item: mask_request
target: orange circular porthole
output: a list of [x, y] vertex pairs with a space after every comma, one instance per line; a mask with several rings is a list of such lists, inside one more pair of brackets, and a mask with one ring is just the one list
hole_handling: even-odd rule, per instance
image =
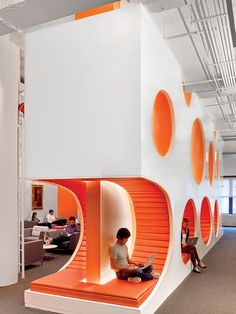
[[190, 106], [192, 97], [192, 93], [186, 91], [186, 87], [184, 86], [183, 85], [183, 89], [186, 105], [189, 107]]
[[204, 176], [205, 168], [205, 140], [203, 128], [200, 119], [195, 119], [195, 120], [192, 127], [191, 142], [191, 155], [192, 169], [193, 175], [195, 180], [198, 185], [201, 183]]
[[[196, 235], [196, 208], [193, 200], [191, 199], [186, 203], [183, 215], [183, 218], [187, 218], [189, 220], [188, 225], [188, 226], [190, 230], [190, 234], [188, 234], [192, 237]], [[189, 260], [189, 254], [186, 253], [182, 253], [182, 258], [184, 263], [186, 264]]]
[[208, 158], [208, 170], [210, 185], [212, 185], [214, 180], [214, 147], [212, 142], [211, 141], [209, 145]]
[[200, 220], [200, 226], [202, 238], [204, 244], [208, 244], [210, 238], [211, 232], [211, 208], [209, 200], [207, 197], [204, 197], [204, 198], [201, 205]]
[[214, 231], [216, 236], [218, 236], [219, 226], [219, 211], [218, 202], [216, 199], [214, 207]]
[[219, 157], [219, 153], [217, 149], [216, 154], [216, 178], [219, 179], [220, 177], [220, 166]]
[[166, 156], [170, 152], [174, 136], [174, 115], [173, 106], [170, 97], [166, 91], [162, 90], [158, 92], [158, 93], [155, 99], [153, 110], [152, 121], [153, 138], [157, 150], [161, 156]]

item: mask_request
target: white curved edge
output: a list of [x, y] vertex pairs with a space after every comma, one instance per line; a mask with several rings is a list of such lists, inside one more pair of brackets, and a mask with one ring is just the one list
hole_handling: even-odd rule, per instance
[[64, 187], [65, 186], [60, 186], [63, 188], [67, 190], [68, 190], [68, 192], [72, 194], [77, 205], [77, 213], [79, 214], [80, 226], [80, 231], [79, 240], [75, 249], [69, 260], [58, 270], [61, 271], [66, 268], [67, 268], [68, 265], [73, 261], [79, 250], [82, 242], [83, 241], [84, 233], [84, 221], [83, 214], [82, 210], [81, 205], [78, 198], [74, 192], [69, 189]]
[[31, 291], [29, 289], [24, 292], [25, 307], [28, 307], [57, 313], [68, 314], [104, 314], [152, 314], [145, 312], [140, 308], [136, 308], [117, 305], [80, 299], [49, 294]]
[[[73, 197], [77, 205], [77, 212], [79, 216], [80, 224], [80, 233], [79, 240], [75, 249], [73, 253], [69, 259], [66, 263], [66, 264], [61, 267], [58, 271], [62, 271], [64, 269], [73, 261], [79, 250], [83, 239], [84, 233], [84, 221], [83, 214], [82, 210], [81, 205], [78, 198], [74, 192], [68, 188], [60, 184], [45, 180], [38, 180], [36, 181], [41, 182], [60, 187], [68, 191], [68, 193], [72, 194]], [[35, 181], [37, 180], [33, 180], [31, 181]]]

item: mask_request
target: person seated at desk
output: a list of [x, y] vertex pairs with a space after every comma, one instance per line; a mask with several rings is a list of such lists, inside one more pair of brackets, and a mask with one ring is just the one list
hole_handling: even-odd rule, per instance
[[74, 216], [70, 216], [68, 225], [67, 226], [65, 229], [66, 233], [67, 231], [67, 236], [60, 236], [54, 239], [53, 242], [55, 244], [59, 246], [64, 242], [69, 240], [72, 234], [76, 232], [80, 232], [80, 225], [78, 224], [76, 224], [76, 218]]
[[[194, 245], [188, 245], [187, 243], [188, 237], [189, 239], [190, 230], [188, 226], [189, 220], [187, 217], [183, 218], [181, 236], [181, 247], [182, 253], [187, 253], [190, 255], [192, 264], [193, 264], [193, 272], [200, 273], [202, 273], [201, 272], [198, 267], [198, 266], [201, 268], [207, 268], [204, 263], [200, 260], [197, 250], [196, 246]], [[198, 261], [198, 265], [197, 263]]]
[[154, 266], [150, 265], [144, 268], [144, 264], [140, 263], [136, 263], [130, 260], [126, 243], [131, 234], [127, 228], [122, 228], [118, 230], [118, 231], [116, 236], [117, 240], [110, 250], [110, 258], [111, 268], [115, 270], [117, 278], [123, 280], [127, 280], [134, 283], [139, 283], [142, 281], [151, 280], [155, 278], [159, 278], [160, 274], [158, 273], [150, 273], [153, 271], [153, 267]]
[[32, 213], [32, 217], [31, 221], [34, 221], [38, 223], [41, 221], [39, 220], [41, 219], [37, 218], [37, 212], [34, 212]]
[[50, 226], [53, 224], [55, 225], [62, 226], [66, 225], [67, 221], [66, 219], [56, 219], [56, 217], [54, 215], [54, 211], [51, 209], [50, 209], [48, 214], [46, 216], [47, 223], [51, 225]]

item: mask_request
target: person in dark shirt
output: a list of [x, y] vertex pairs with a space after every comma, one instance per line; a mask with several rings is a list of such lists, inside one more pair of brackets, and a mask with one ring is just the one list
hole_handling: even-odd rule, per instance
[[31, 220], [36, 222], [39, 223], [40, 221], [39, 217], [38, 219], [37, 216], [37, 212], [33, 212], [32, 215], [32, 219]]
[[80, 225], [78, 224], [76, 224], [76, 220], [74, 216], [70, 216], [69, 220], [69, 224], [68, 225], [65, 229], [66, 233], [67, 231], [67, 236], [60, 236], [54, 239], [53, 238], [53, 243], [59, 246], [60, 247], [64, 241], [70, 241], [70, 238], [72, 234], [76, 232], [80, 232]]
[[71, 216], [69, 219], [69, 223], [65, 230], [66, 230], [66, 232], [70, 235], [76, 232], [80, 232], [80, 225], [76, 224], [76, 220], [74, 216]]

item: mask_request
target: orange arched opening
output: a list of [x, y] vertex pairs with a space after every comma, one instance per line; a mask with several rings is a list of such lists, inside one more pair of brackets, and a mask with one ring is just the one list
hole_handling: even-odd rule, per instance
[[214, 149], [213, 142], [210, 142], [209, 146], [208, 157], [208, 169], [209, 179], [210, 185], [212, 185], [214, 180]]
[[[188, 218], [189, 221], [188, 226], [190, 230], [190, 236], [192, 237], [196, 235], [196, 209], [194, 201], [191, 199], [186, 203], [183, 215], [183, 218]], [[189, 255], [186, 253], [182, 253], [182, 258], [184, 263], [186, 264], [189, 260]]]
[[218, 202], [216, 199], [214, 206], [214, 230], [216, 237], [218, 236], [219, 228], [219, 211]]
[[191, 92], [187, 92], [186, 88], [187, 87], [183, 86], [183, 90], [186, 104], [188, 107], [190, 106], [192, 97], [192, 93]]
[[208, 244], [210, 239], [211, 231], [211, 208], [209, 200], [207, 197], [204, 197], [202, 203], [201, 202], [200, 220], [200, 226], [202, 239], [204, 243], [204, 244]]
[[170, 151], [172, 146], [174, 135], [175, 124], [174, 119], [174, 112], [172, 103], [170, 97], [166, 91], [162, 90], [158, 92], [158, 93], [155, 99], [154, 105], [153, 109], [152, 120], [153, 140], [157, 150], [162, 157], [167, 156]]
[[191, 154], [192, 170], [194, 178], [197, 184], [200, 185], [204, 176], [205, 168], [205, 140], [204, 133], [201, 121], [197, 118], [194, 122], [192, 127], [191, 142]]
[[[102, 285], [85, 282], [86, 276], [87, 263], [86, 256], [87, 254], [86, 243], [89, 237], [86, 217], [91, 217], [91, 214], [87, 213], [87, 205], [91, 200], [85, 198], [87, 186], [94, 182], [97, 185], [104, 180], [116, 183], [125, 189], [128, 193], [132, 201], [136, 220], [136, 237], [131, 258], [135, 261], [145, 261], [148, 256], [156, 252], [157, 256], [153, 261], [154, 270], [162, 273], [164, 267], [165, 267], [169, 251], [170, 239], [170, 232], [171, 216], [169, 198], [163, 189], [156, 184], [143, 178], [103, 178], [101, 179], [85, 179], [51, 180], [68, 188], [69, 188], [81, 198], [81, 206], [83, 210], [84, 220], [84, 230], [82, 244], [66, 267], [62, 270], [46, 277], [33, 281], [30, 286], [31, 291], [64, 296], [99, 302], [103, 302], [134, 307], [139, 307], [147, 298], [155, 287], [157, 280], [153, 280], [146, 282], [141, 285], [136, 285], [130, 289], [130, 283], [123, 280], [114, 279]], [[80, 259], [85, 256], [85, 261]], [[118, 230], [114, 230], [115, 234]]]

